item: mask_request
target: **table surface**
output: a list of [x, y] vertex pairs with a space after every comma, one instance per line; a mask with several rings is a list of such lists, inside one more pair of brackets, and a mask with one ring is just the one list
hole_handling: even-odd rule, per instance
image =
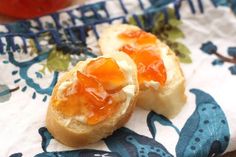
[[[19, 20], [11, 17], [9, 17], [5, 16], [0, 14], [0, 24], [5, 24], [11, 22], [12, 22]], [[228, 153], [223, 156], [224, 157], [236, 157], [236, 151], [230, 153]], [[78, 2], [82, 0], [74, 0], [73, 5], [74, 5], [78, 3], [80, 3]]]

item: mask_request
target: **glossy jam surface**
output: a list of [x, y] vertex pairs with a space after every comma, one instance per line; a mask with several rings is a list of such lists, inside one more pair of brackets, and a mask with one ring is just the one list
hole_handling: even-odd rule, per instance
[[158, 51], [159, 51], [157, 47], [156, 46], [157, 38], [153, 35], [149, 33], [145, 32], [141, 30], [137, 30], [133, 31], [127, 31], [119, 35], [120, 39], [125, 40], [129, 40], [128, 44], [120, 48], [120, 50], [126, 53], [133, 59], [137, 66], [138, 70], [138, 77], [139, 83], [140, 85], [144, 83], [146, 81], [154, 81], [158, 82], [162, 85], [164, 85], [167, 79], [166, 70], [163, 62]]
[[133, 59], [137, 66], [138, 72], [138, 76], [139, 84], [143, 84], [146, 81], [154, 81], [158, 82], [162, 85], [164, 85], [166, 80], [166, 71], [162, 60], [159, 54], [157, 53], [155, 53], [155, 49], [153, 47], [149, 47], [135, 48], [129, 45], [125, 45], [125, 46], [121, 48], [121, 52], [122, 51], [126, 53]]
[[127, 82], [124, 80], [126, 80], [125, 76], [113, 59], [109, 58], [100, 58], [102, 59], [92, 61], [87, 65], [86, 70], [87, 74], [89, 74], [93, 76], [102, 83], [105, 88], [110, 92], [115, 92], [120, 90], [125, 86]]
[[19, 18], [31, 18], [54, 12], [59, 9], [61, 9], [69, 5], [74, 1], [70, 0], [0, 0], [0, 13], [10, 16], [16, 17]]
[[124, 40], [130, 40], [134, 42], [138, 45], [153, 44], [155, 44], [157, 40], [155, 36], [153, 34], [145, 32], [146, 31], [138, 30], [132, 31], [134, 30], [130, 31], [127, 31], [120, 34], [119, 37]]
[[[126, 84], [125, 76], [124, 75], [117, 64], [113, 59], [107, 58], [100, 58], [90, 62], [87, 66], [84, 73], [77, 71], [77, 81], [74, 87], [70, 86], [63, 90], [63, 94], [66, 99], [63, 101], [58, 101], [58, 103], [54, 103], [57, 110], [63, 113], [66, 117], [76, 116], [84, 123], [91, 125], [94, 125], [104, 120], [108, 117], [115, 113], [120, 106], [121, 103], [125, 101], [126, 97], [125, 97], [124, 93], [120, 92], [121, 88], [123, 88]], [[111, 91], [109, 85], [114, 82], [114, 84]], [[115, 78], [114, 80], [108, 78], [109, 76]], [[95, 69], [90, 69], [95, 66]], [[111, 69], [112, 66], [115, 69]], [[71, 92], [72, 89], [75, 92]]]

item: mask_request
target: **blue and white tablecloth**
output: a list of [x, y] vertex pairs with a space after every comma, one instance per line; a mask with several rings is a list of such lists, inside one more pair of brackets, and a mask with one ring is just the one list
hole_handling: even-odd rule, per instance
[[[86, 5], [30, 20], [0, 26], [0, 133], [0, 156], [23, 157], [38, 156], [58, 157], [85, 156], [106, 157], [110, 156], [121, 157], [152, 157], [156, 156], [165, 157], [169, 156], [186, 157], [199, 157], [216, 156], [223, 153], [236, 150], [236, 24], [236, 0], [230, 0], [116, 0], [96, 1], [91, 0]], [[154, 34], [173, 49], [180, 59], [186, 80], [186, 86], [187, 102], [180, 114], [175, 119], [168, 119], [164, 117], [137, 107], [129, 122], [122, 128], [118, 130], [111, 136], [97, 143], [82, 148], [73, 148], [67, 147], [56, 141], [50, 134], [45, 126], [45, 117], [50, 95], [55, 84], [63, 72], [74, 66], [79, 60], [83, 60], [89, 57], [95, 57], [100, 53], [96, 43], [102, 29], [108, 25], [115, 23], [127, 23], [137, 25]]]

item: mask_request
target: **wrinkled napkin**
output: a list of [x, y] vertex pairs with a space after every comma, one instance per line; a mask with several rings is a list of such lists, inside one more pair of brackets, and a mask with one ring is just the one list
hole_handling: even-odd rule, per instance
[[[84, 5], [64, 10], [60, 12], [30, 20], [21, 21], [5, 25], [0, 25], [0, 123], [0, 156], [22, 157], [43, 156], [57, 157], [76, 156], [112, 156], [119, 157], [138, 156], [142, 157], [151, 156], [204, 157], [218, 155], [231, 151], [236, 150], [236, 101], [235, 97], [236, 89], [236, 30], [235, 1], [213, 0], [181, 0], [118, 0], [96, 1], [91, 0]], [[81, 60], [99, 55], [99, 49], [97, 45], [97, 41], [102, 30], [108, 25], [116, 23], [127, 23], [136, 25], [154, 34], [171, 48], [179, 58], [186, 80], [186, 88], [187, 102], [180, 113], [174, 119], [168, 119], [161, 115], [137, 107], [128, 123], [124, 127], [117, 130], [110, 136], [94, 144], [78, 148], [72, 148], [65, 146], [54, 139], [45, 126], [45, 118], [48, 104], [53, 87], [64, 71], [68, 70]]]

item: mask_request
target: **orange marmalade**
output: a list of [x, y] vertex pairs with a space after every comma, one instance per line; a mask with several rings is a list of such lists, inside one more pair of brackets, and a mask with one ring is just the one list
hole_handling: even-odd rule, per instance
[[85, 69], [84, 73], [77, 71], [77, 80], [74, 86], [72, 84], [63, 90], [63, 94], [66, 99], [58, 101], [57, 103], [53, 103], [57, 110], [63, 113], [63, 115], [69, 117], [76, 116], [80, 121], [89, 125], [94, 125], [104, 120], [108, 117], [115, 113], [119, 108], [122, 103], [126, 99], [125, 95], [121, 90], [124, 86], [128, 85], [124, 74], [114, 60], [110, 58], [98, 58], [98, 59], [91, 61], [87, 65]]
[[119, 37], [120, 39], [128, 42], [129, 43], [120, 48], [120, 51], [124, 52], [130, 56], [136, 64], [137, 66], [138, 72], [138, 76], [139, 84], [141, 85], [147, 81], [155, 81], [160, 83], [160, 85], [164, 85], [166, 81], [167, 78], [166, 71], [164, 64], [160, 56], [159, 51], [156, 45], [157, 41], [157, 38], [153, 35], [149, 33], [145, 32], [141, 30], [134, 30], [130, 31], [126, 31], [120, 34]]

